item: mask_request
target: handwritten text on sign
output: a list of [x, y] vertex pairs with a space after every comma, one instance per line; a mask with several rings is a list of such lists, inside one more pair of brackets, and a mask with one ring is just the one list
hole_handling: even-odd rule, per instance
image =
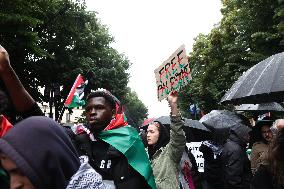
[[204, 172], [204, 162], [203, 153], [199, 151], [199, 147], [201, 146], [201, 142], [189, 142], [191, 143], [186, 143], [186, 145], [191, 152], [194, 156], [198, 167], [199, 172]]
[[162, 101], [162, 99], [166, 98], [171, 91], [177, 91], [184, 86], [187, 85], [191, 78], [190, 73], [190, 69], [186, 54], [185, 47], [183, 44], [182, 46], [175, 51], [167, 60], [163, 62], [163, 64], [154, 71], [155, 73], [156, 80], [157, 86], [158, 100]]

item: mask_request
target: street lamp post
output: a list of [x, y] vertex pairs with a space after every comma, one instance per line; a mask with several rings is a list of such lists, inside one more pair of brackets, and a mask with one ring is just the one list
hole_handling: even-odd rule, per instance
[[59, 83], [52, 83], [45, 86], [44, 95], [45, 101], [49, 103], [50, 112], [49, 113], [49, 117], [53, 119], [54, 118], [53, 113], [53, 105], [55, 109], [55, 119], [57, 120], [59, 116], [58, 105], [58, 100], [60, 100], [60, 87]]

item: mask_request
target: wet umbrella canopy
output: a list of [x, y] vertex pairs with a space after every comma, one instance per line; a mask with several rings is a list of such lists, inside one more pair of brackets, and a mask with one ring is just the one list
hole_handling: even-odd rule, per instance
[[284, 100], [284, 52], [277, 54], [273, 55], [257, 64], [244, 73], [233, 85], [226, 93], [222, 98], [221, 103], [246, 104], [254, 104], [270, 102], [283, 102]]
[[141, 127], [146, 126], [153, 122], [156, 118], [149, 118], [145, 120], [144, 121], [142, 125], [143, 126]]
[[[183, 122], [184, 124], [183, 129], [186, 135], [187, 141], [188, 142], [197, 142], [207, 140], [211, 137], [210, 131], [201, 123], [199, 121], [185, 118], [183, 118]], [[153, 121], [158, 121], [169, 128], [170, 122], [171, 124], [170, 117], [168, 116], [162, 116], [154, 120], [152, 120], [154, 118], [149, 118], [151, 119], [151, 123]], [[141, 129], [146, 130], [150, 122], [147, 124], [143, 124], [141, 128], [140, 126]], [[148, 119], [145, 121], [148, 122]]]
[[205, 127], [202, 123], [197, 120], [188, 119], [184, 119], [184, 126], [186, 127], [190, 127], [196, 129], [202, 130], [205, 131], [210, 132], [210, 130]]
[[269, 103], [253, 104], [243, 104], [236, 109], [235, 111], [244, 111], [261, 112], [269, 112], [267, 111], [271, 112], [273, 111], [276, 112], [284, 112], [284, 107], [280, 104], [276, 102], [273, 102]]
[[[209, 132], [209, 130], [201, 123], [199, 121], [185, 118], [183, 118], [183, 122], [185, 127], [188, 127], [201, 130]], [[165, 125], [169, 125], [171, 123], [170, 118], [169, 116], [162, 116], [158, 118], [154, 121], [159, 121], [161, 123]]]
[[169, 116], [162, 116], [156, 119], [155, 120], [155, 121], [159, 121], [161, 123], [165, 125], [169, 125], [171, 123], [170, 118]]
[[208, 129], [201, 123], [197, 120], [188, 119], [184, 119], [184, 125], [183, 129], [186, 134], [186, 138], [187, 142], [198, 142], [207, 140], [211, 139], [211, 135], [212, 137], [210, 130]]
[[231, 128], [238, 125], [243, 125], [248, 124], [248, 120], [247, 120], [241, 115], [236, 114], [236, 113], [225, 110], [212, 110], [211, 112], [203, 116], [199, 121], [200, 122], [204, 124], [212, 133], [215, 141], [220, 142], [221, 142], [225, 141], [228, 137], [230, 129]]

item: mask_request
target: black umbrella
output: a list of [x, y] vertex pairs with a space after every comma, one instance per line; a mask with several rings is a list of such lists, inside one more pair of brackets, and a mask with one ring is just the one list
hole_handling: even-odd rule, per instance
[[[194, 129], [197, 129], [205, 131], [210, 132], [203, 124], [196, 120], [189, 119], [185, 118], [183, 118], [183, 122], [185, 127], [190, 127]], [[155, 121], [159, 121], [161, 123], [165, 125], [170, 125], [171, 121], [170, 122], [170, 117], [168, 116], [162, 116], [156, 119], [155, 120]]]
[[183, 129], [186, 135], [186, 138], [187, 142], [198, 142], [207, 140], [211, 139], [211, 135], [212, 137], [210, 130], [208, 129], [201, 123], [197, 120], [187, 119], [185, 117], [184, 121], [184, 125]]
[[171, 121], [169, 116], [162, 116], [154, 120], [157, 121], [158, 121], [164, 125], [170, 125]]
[[[208, 140], [211, 136], [210, 131], [201, 123], [199, 121], [185, 118], [183, 118], [183, 124], [184, 122], [183, 130], [185, 131], [187, 142], [197, 142], [205, 140]], [[158, 121], [164, 125], [169, 128], [170, 122], [171, 124], [170, 117], [171, 116], [162, 116], [158, 118], [153, 121]], [[142, 125], [144, 126], [140, 127], [141, 129], [146, 130], [148, 126], [149, 125]]]
[[284, 107], [280, 104], [276, 102], [273, 102], [269, 103], [253, 104], [243, 104], [237, 108], [236, 109], [235, 111], [244, 111], [261, 112], [284, 112]]
[[271, 102], [283, 102], [284, 100], [284, 52], [277, 54], [273, 55], [257, 64], [245, 72], [233, 85], [226, 93], [221, 100], [221, 103], [246, 104], [251, 104], [251, 103], [255, 104]]
[[197, 120], [188, 119], [184, 119], [184, 126], [186, 127], [190, 127], [194, 129], [195, 129], [204, 130], [202, 131], [210, 132], [210, 130], [205, 127], [202, 123]]
[[212, 133], [213, 137], [213, 141], [214, 140], [218, 142], [222, 142], [225, 141], [228, 137], [230, 128], [231, 128], [238, 125], [244, 125], [250, 123], [241, 115], [236, 114], [236, 113], [225, 110], [212, 110], [211, 112], [203, 116], [199, 121], [205, 125]]

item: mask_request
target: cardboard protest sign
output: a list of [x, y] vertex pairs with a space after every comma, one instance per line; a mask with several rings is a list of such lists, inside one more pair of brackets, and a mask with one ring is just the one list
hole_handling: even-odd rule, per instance
[[177, 91], [184, 86], [186, 86], [189, 82], [191, 80], [190, 69], [186, 54], [185, 47], [183, 44], [182, 46], [178, 48], [175, 52], [154, 71], [155, 73], [157, 87], [158, 99], [160, 101], [168, 96], [171, 91]]
[[201, 146], [202, 142], [189, 142], [191, 143], [186, 143], [186, 145], [191, 152], [194, 156], [198, 167], [198, 171], [200, 172], [204, 172], [204, 162], [203, 153], [199, 151], [199, 147]]

